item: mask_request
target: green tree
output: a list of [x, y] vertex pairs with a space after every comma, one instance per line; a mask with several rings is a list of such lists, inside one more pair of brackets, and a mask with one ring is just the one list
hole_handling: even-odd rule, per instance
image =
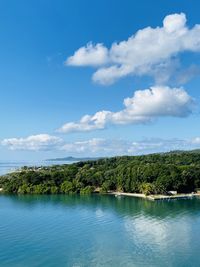
[[72, 182], [68, 181], [64, 181], [61, 185], [61, 192], [66, 194], [71, 193], [73, 193], [73, 186]]
[[140, 186], [140, 192], [143, 194], [147, 195], [154, 194], [155, 190], [154, 185], [150, 183], [142, 183]]

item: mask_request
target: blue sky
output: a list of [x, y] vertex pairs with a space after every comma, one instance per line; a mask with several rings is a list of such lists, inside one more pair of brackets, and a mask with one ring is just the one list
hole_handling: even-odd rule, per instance
[[[200, 31], [196, 25], [200, 23], [199, 13], [200, 5], [199, 1], [152, 1], [110, 0], [93, 1], [89, 0], [57, 1], [8, 1], [1, 1], [0, 16], [0, 77], [1, 85], [0, 96], [1, 134], [0, 159], [36, 159], [72, 155], [76, 156], [136, 154], [177, 149], [191, 149], [200, 147], [199, 101], [200, 67]], [[144, 42], [135, 37], [140, 30]], [[129, 98], [128, 106], [124, 108], [123, 100]], [[84, 115], [90, 115], [87, 119], [81, 122]], [[148, 95], [143, 95], [146, 88]]]

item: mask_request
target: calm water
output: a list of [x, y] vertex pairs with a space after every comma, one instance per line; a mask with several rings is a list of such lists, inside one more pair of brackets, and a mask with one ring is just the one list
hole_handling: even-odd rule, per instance
[[87, 267], [94, 266], [154, 266], [168, 266], [193, 267], [200, 266], [200, 199], [163, 202], [151, 202], [134, 198], [125, 197], [120, 199], [110, 196], [6, 196], [0, 195], [0, 267], [6, 267], [61, 266], [83, 266]]

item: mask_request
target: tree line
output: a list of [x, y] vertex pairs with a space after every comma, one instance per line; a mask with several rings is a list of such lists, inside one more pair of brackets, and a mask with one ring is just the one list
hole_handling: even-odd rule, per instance
[[198, 150], [193, 152], [178, 152], [159, 154], [155, 154], [139, 156], [124, 156], [100, 159], [70, 164], [58, 165], [47, 167], [24, 167], [20, 170], [0, 177], [0, 186], [5, 193], [32, 194], [70, 194], [74, 193], [83, 194], [89, 194], [95, 192], [100, 192], [105, 193], [109, 191], [114, 191], [129, 192], [149, 194], [165, 194], [170, 191], [174, 190], [180, 193], [194, 192], [200, 185], [200, 154]]

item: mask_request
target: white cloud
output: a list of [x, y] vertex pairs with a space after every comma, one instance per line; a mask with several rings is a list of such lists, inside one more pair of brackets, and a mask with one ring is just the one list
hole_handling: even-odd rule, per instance
[[100, 129], [104, 129], [105, 127], [105, 126], [109, 120], [109, 117], [112, 116], [112, 112], [108, 111], [100, 111], [92, 115], [86, 115], [81, 118], [79, 122], [70, 122], [65, 124], [60, 128], [56, 131], [61, 133], [76, 132], [83, 132], [95, 130]]
[[118, 154], [121, 155], [127, 152], [127, 145], [129, 145], [130, 144], [123, 140], [109, 140], [101, 138], [93, 138], [93, 139], [82, 141], [77, 141], [72, 143], [68, 143], [64, 145], [61, 149], [69, 153], [75, 153], [87, 155], [89, 154], [102, 155], [114, 155]]
[[85, 46], [87, 47], [82, 47], [77, 50], [74, 54], [74, 55], [68, 58], [65, 63], [66, 65], [77, 66], [96, 66], [104, 64], [107, 62], [107, 55], [108, 51], [106, 47], [105, 47], [101, 44], [94, 45], [91, 43], [89, 43]]
[[186, 22], [186, 17], [184, 13], [180, 13], [182, 14], [174, 14], [166, 16], [163, 21], [163, 26], [166, 31], [166, 32], [171, 33], [176, 32], [180, 32], [180, 34], [183, 30], [185, 33], [185, 29], [184, 29]]
[[64, 145], [61, 149], [69, 153], [87, 154], [102, 155], [116, 155], [131, 154], [135, 154], [140, 153], [144, 151], [150, 151], [153, 149], [159, 148], [161, 146], [161, 142], [157, 140], [134, 142], [123, 140], [112, 140], [101, 138], [93, 138], [93, 139], [82, 141], [77, 141], [72, 143], [68, 143]]
[[4, 146], [6, 146], [11, 150], [33, 150], [31, 151], [48, 150], [55, 149], [62, 144], [62, 139], [58, 137], [54, 136], [51, 136], [47, 134], [38, 134], [40, 135], [35, 135], [29, 136], [25, 138], [13, 138], [5, 139], [0, 143]]
[[165, 152], [175, 150], [188, 150], [193, 149], [200, 148], [200, 137], [197, 137], [189, 139], [167, 139], [155, 138], [145, 139], [138, 141], [132, 141], [128, 140], [116, 139], [94, 138], [87, 140], [71, 142], [66, 143], [61, 139], [55, 136], [50, 136], [46, 134], [39, 134], [41, 135], [30, 136], [26, 138], [17, 138], [5, 139], [0, 143], [12, 150], [35, 151], [58, 151], [66, 153], [69, 155], [80, 156], [86, 156], [90, 155], [95, 156], [109, 156], [132, 155], [136, 155], [152, 153], [159, 152]]
[[134, 75], [154, 75], [152, 71], [153, 68], [159, 68], [168, 61], [178, 54], [185, 51], [196, 52], [200, 52], [200, 25], [196, 25], [190, 29], [186, 26], [186, 17], [184, 13], [176, 14], [169, 15], [164, 18], [162, 27], [153, 28], [149, 27], [139, 30], [127, 40], [112, 44], [110, 49], [109, 49], [101, 44], [94, 45], [90, 44], [85, 47], [82, 47], [75, 52], [73, 56], [69, 57], [66, 62], [67, 65], [82, 66], [99, 66], [99, 67], [93, 76], [93, 80], [102, 84], [110, 84], [121, 78], [131, 74]]
[[117, 140], [112, 140], [101, 138], [94, 138], [89, 140], [72, 142], [73, 143], [67, 143], [60, 149], [66, 152], [66, 153], [84, 155], [102, 156], [131, 155], [136, 155], [152, 153], [159, 152], [166, 152], [176, 150], [188, 150], [198, 148], [200, 148], [200, 136], [192, 139], [168, 139], [154, 138], [146, 139], [139, 141], [131, 141], [119, 139]]
[[90, 131], [99, 129], [103, 129], [109, 124], [138, 124], [150, 122], [155, 119], [159, 117], [171, 116], [174, 117], [185, 117], [189, 115], [193, 110], [194, 106], [194, 100], [187, 93], [184, 89], [180, 88], [170, 88], [166, 86], [155, 86], [145, 90], [139, 90], [134, 93], [133, 97], [124, 99], [124, 104], [125, 108], [122, 110], [117, 112], [105, 111], [100, 111], [92, 115], [86, 115], [81, 118], [79, 122], [71, 122], [64, 124], [61, 128], [56, 131], [63, 133], [85, 131]]

